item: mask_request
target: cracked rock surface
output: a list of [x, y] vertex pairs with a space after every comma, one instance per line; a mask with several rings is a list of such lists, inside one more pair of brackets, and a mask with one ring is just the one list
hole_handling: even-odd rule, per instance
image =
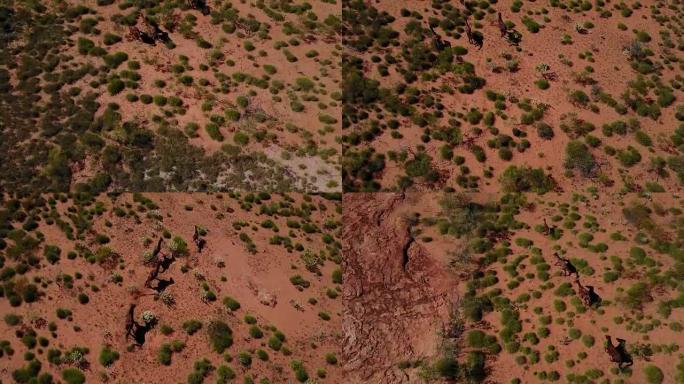
[[401, 362], [431, 357], [438, 347], [439, 339], [438, 331], [448, 317], [451, 304], [456, 291], [453, 281], [440, 261], [435, 260], [421, 244], [412, 237], [410, 223], [406, 218], [413, 205], [411, 197], [396, 193], [376, 193], [372, 194], [349, 194], [344, 196], [343, 265], [344, 282], [343, 297], [344, 302], [343, 322], [345, 370], [350, 382], [395, 383], [408, 383], [419, 382], [418, 378], [410, 375], [398, 367]]

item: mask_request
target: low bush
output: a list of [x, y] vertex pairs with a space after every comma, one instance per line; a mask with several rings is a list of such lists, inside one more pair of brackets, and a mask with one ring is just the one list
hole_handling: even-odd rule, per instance
[[556, 187], [555, 181], [551, 178], [540, 168], [532, 168], [525, 166], [510, 166], [500, 175], [500, 182], [504, 191], [509, 192], [533, 192], [542, 194], [552, 190]]
[[657, 366], [650, 364], [652, 365], [648, 365], [644, 368], [644, 372], [646, 379], [647, 384], [659, 384], [663, 383], [664, 379], [664, 375], [661, 369]]
[[78, 369], [74, 368], [67, 368], [62, 371], [61, 375], [63, 380], [68, 384], [81, 384], [85, 383], [86, 379], [84, 374]]
[[99, 361], [102, 366], [107, 367], [108, 367], [115, 363], [119, 358], [120, 357], [119, 353], [113, 350], [108, 346], [105, 346], [101, 351], [99, 357]]
[[219, 320], [211, 321], [207, 327], [207, 333], [212, 347], [214, 351], [218, 353], [222, 353], [228, 348], [232, 345], [233, 341], [232, 334], [232, 329], [224, 322]]
[[574, 140], [567, 144], [565, 152], [566, 158], [565, 156], [564, 166], [570, 170], [578, 170], [582, 176], [588, 177], [592, 174], [596, 166], [596, 161], [586, 145], [580, 141]]

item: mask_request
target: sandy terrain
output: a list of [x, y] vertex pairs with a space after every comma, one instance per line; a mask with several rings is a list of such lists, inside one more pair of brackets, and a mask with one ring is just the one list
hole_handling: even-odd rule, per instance
[[[277, 196], [250, 203], [249, 198], [199, 194], [146, 194], [142, 198], [124, 195], [110, 199], [103, 197], [78, 209], [71, 200], [55, 203], [55, 211], [37, 203], [30, 211], [31, 217], [42, 218], [29, 235], [42, 239], [33, 252], [39, 256], [47, 246], [57, 246], [61, 250], [60, 259], [53, 264], [43, 259], [20, 276], [7, 279], [8, 269], [22, 262], [4, 257], [4, 298], [11, 296], [9, 287], [20, 293], [28, 283], [37, 283], [39, 294], [35, 301], [14, 306], [7, 300], [0, 301], [0, 310], [5, 318], [0, 327], [1, 339], [6, 340], [14, 353], [4, 353], [0, 375], [2, 382], [15, 382], [17, 369], [26, 365], [26, 352], [42, 363], [41, 373], [52, 373], [56, 383], [68, 367], [80, 369], [88, 382], [143, 383], [202, 382], [189, 379], [197, 361], [207, 358], [212, 367], [204, 375], [205, 382], [217, 382], [228, 365], [240, 382], [249, 378], [259, 383], [287, 383], [296, 381], [293, 362], [300, 361], [307, 376], [319, 382], [339, 382], [341, 375], [333, 359], [339, 356], [341, 300], [336, 293], [341, 286], [332, 276], [340, 257], [335, 240], [339, 218], [334, 200], [299, 195]], [[144, 253], [152, 251], [159, 237], [166, 232], [174, 237], [164, 240], [161, 253], [170, 256], [176, 235], [187, 241], [189, 253], [181, 254], [146, 289], [145, 280], [154, 267], [143, 263]], [[135, 321], [143, 325], [142, 315], [149, 310], [155, 315], [156, 323], [144, 334], [140, 345], [125, 333], [127, 311], [131, 302], [136, 304]], [[69, 213], [77, 210], [87, 217], [88, 227], [74, 242], [54, 223], [62, 220], [70, 227]], [[213, 320], [227, 324], [232, 332], [232, 344], [219, 354], [214, 348], [209, 334]], [[160, 350], [173, 343], [184, 343], [182, 350], [173, 353], [169, 364], [161, 363]], [[206, 230], [204, 247], [200, 253], [192, 241], [195, 224]], [[105, 366], [100, 359], [101, 350], [106, 347], [119, 354], [118, 359]], [[281, 236], [292, 241], [293, 249], [271, 242], [277, 227]], [[72, 348], [88, 348], [81, 360], [71, 361], [66, 358]], [[202, 328], [190, 335], [182, 325], [191, 319], [201, 322]], [[295, 286], [290, 280], [297, 274], [310, 283], [307, 288]], [[62, 360], [48, 361], [52, 349], [62, 351]], [[42, 344], [22, 343], [32, 331]], [[239, 303], [239, 308], [230, 309], [224, 301], [227, 296]], [[277, 331], [284, 335], [284, 341], [272, 346]], [[110, 240], [105, 246], [95, 239], [104, 235]], [[58, 317], [59, 308], [70, 311], [64, 319]], [[251, 364], [242, 364], [241, 354], [251, 358]], [[80, 303], [80, 294], [88, 295], [88, 303]], [[249, 236], [251, 243], [241, 241], [240, 234]], [[105, 259], [93, 259], [104, 253], [111, 252]], [[305, 255], [317, 255], [312, 264]], [[259, 210], [267, 207], [272, 211], [268, 215]], [[66, 275], [73, 279], [72, 285], [65, 282]], [[67, 255], [72, 252], [77, 256], [71, 261]], [[269, 218], [274, 227], [263, 224]]]
[[0, 384], [168, 383], [521, 384], [684, 384], [684, 56], [684, 5], [683, 1], [533, 0], [341, 0], [140, 0], [53, 1], [11, 1], [0, 4], [0, 379]]
[[[266, 3], [217, 1], [164, 1], [139, 4], [90, 0], [83, 2], [61, 2], [42, 8], [18, 3], [6, 9], [9, 34], [2, 47], [6, 56], [21, 57], [20, 63], [2, 62], [2, 116], [7, 167], [3, 169], [3, 182], [17, 189], [32, 186], [43, 188], [52, 174], [58, 190], [72, 190], [80, 183], [94, 189], [125, 191], [180, 191], [248, 189], [292, 191], [340, 191], [341, 183], [338, 160], [341, 110], [339, 86], [341, 75], [338, 31], [340, 4], [333, 1]], [[40, 34], [49, 34], [54, 41], [39, 45]], [[18, 164], [16, 157], [35, 156], [30, 161]]]
[[[345, 36], [347, 58], [345, 83], [358, 85], [345, 91], [346, 109], [354, 112], [346, 115], [344, 190], [404, 189], [427, 190], [450, 188], [496, 192], [498, 178], [509, 165], [523, 165], [545, 169], [564, 185], [576, 182], [577, 175], [566, 174], [566, 145], [572, 140], [595, 143], [589, 148], [597, 165], [591, 181], [618, 190], [631, 183], [631, 188], [645, 188], [644, 182], [657, 182], [670, 189], [681, 185], [676, 177], [665, 180], [652, 173], [650, 158], [682, 156], [671, 139], [673, 129], [682, 124], [675, 118], [681, 102], [681, 64], [677, 61], [682, 49], [669, 43], [681, 30], [676, 21], [682, 14], [681, 6], [666, 7], [662, 2], [652, 2], [632, 10], [631, 16], [625, 17], [611, 5], [586, 11], [563, 9], [536, 2], [523, 2], [519, 11], [513, 12], [515, 2], [503, 0], [482, 9], [477, 2], [469, 2], [467, 8], [458, 3], [444, 3], [373, 1], [364, 6], [356, 2], [345, 3], [349, 13], [345, 20], [347, 31], [355, 31]], [[640, 77], [652, 79], [673, 94], [676, 102], [662, 100], [657, 117], [643, 116], [628, 106], [622, 115], [605, 102], [610, 97], [624, 108], [627, 101], [623, 96]], [[650, 145], [639, 144], [632, 129], [625, 134], [606, 134], [603, 125], [632, 119], [639, 124], [639, 131], [650, 137]], [[641, 74], [629, 67], [636, 62], [625, 50], [635, 43], [653, 53], [647, 58], [655, 70]], [[362, 87], [351, 81], [358, 67], [368, 81], [379, 80], [380, 97], [361, 103], [353, 88], [370, 93], [373, 86]], [[593, 124], [593, 131], [577, 135], [564, 131], [561, 126], [571, 112], [580, 120]], [[608, 151], [623, 150], [632, 145], [641, 155], [641, 161], [626, 165]], [[357, 158], [367, 148], [384, 157], [384, 167], [373, 167], [372, 177], [366, 174], [372, 165]], [[500, 36], [497, 20], [498, 11], [508, 26], [508, 32], [520, 32], [520, 42], [514, 45]], [[484, 37], [482, 49], [469, 44], [464, 29], [466, 14], [474, 31]], [[442, 51], [435, 50], [428, 22], [449, 48]], [[480, 87], [464, 94], [458, 88], [477, 78], [482, 82]], [[645, 87], [644, 102], [657, 105], [655, 88]], [[537, 128], [543, 122], [555, 132], [553, 138], [542, 138]], [[524, 23], [529, 17], [539, 24], [539, 31], [533, 34]], [[430, 156], [419, 170], [412, 161], [418, 154]], [[589, 100], [578, 104], [570, 95], [581, 90]], [[540, 89], [535, 82], [548, 78], [548, 89]], [[476, 159], [475, 147], [481, 148], [485, 158]], [[371, 20], [375, 20], [382, 33], [373, 32]], [[527, 120], [533, 110], [541, 111], [538, 118]], [[407, 108], [407, 113], [396, 113], [397, 104]], [[456, 27], [450, 31], [444, 30], [444, 22]], [[573, 43], [560, 44], [566, 34]], [[415, 76], [414, 80], [406, 81], [407, 72]], [[612, 16], [606, 18], [602, 11], [611, 11]], [[487, 113], [493, 113], [492, 122], [488, 122]], [[370, 37], [370, 44], [360, 44]], [[401, 11], [414, 12], [408, 16]]]
[[[526, 383], [554, 381], [567, 382], [680, 383], [684, 375], [681, 352], [683, 315], [681, 302], [681, 217], [681, 197], [664, 193], [649, 199], [632, 194], [623, 195], [551, 194], [512, 201], [485, 194], [460, 195], [432, 193], [344, 194], [343, 269], [345, 274], [344, 297], [345, 369], [353, 382], [394, 383], [451, 382]], [[634, 364], [619, 371], [604, 349], [605, 335], [623, 339]], [[597, 296], [588, 307], [580, 299], [574, 276], [564, 276], [553, 255], [557, 251], [577, 269], [581, 285], [592, 286]], [[622, 211], [641, 205], [651, 210], [650, 214], [627, 215]], [[677, 244], [674, 251], [663, 250], [658, 244]], [[550, 228], [547, 235], [544, 219]]]

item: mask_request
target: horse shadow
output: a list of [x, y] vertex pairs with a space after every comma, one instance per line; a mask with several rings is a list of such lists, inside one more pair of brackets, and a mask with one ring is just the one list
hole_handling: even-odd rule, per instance
[[170, 279], [157, 279], [157, 283], [156, 287], [151, 288], [153, 289], [158, 293], [160, 293], [170, 286], [174, 284], [175, 282], [173, 278], [168, 278]]

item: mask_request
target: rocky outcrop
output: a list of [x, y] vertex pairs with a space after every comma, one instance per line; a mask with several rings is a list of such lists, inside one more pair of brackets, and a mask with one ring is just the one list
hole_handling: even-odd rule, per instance
[[448, 319], [455, 289], [444, 267], [429, 254], [411, 235], [411, 224], [405, 218], [412, 206], [402, 194], [379, 193], [375, 194], [348, 194], [344, 196], [343, 263], [344, 287], [343, 294], [344, 306], [343, 321], [345, 370], [350, 382], [395, 383], [408, 383], [419, 381], [398, 367], [401, 362], [429, 357], [434, 354], [440, 340], [438, 331]]

